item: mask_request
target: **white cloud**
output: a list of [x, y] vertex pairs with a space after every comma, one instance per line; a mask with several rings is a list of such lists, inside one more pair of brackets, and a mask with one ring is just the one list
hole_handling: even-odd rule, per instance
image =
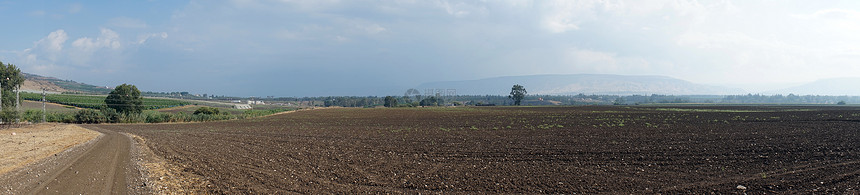
[[345, 42], [351, 40], [348, 38], [343, 36], [337, 35], [339, 36], [335, 36], [333, 40], [340, 42]]
[[149, 39], [154, 38], [159, 38], [164, 39], [168, 38], [168, 34], [166, 32], [163, 32], [159, 33], [151, 33], [140, 35], [138, 38], [137, 44], [142, 44], [146, 43]]
[[845, 20], [843, 19], [852, 20], [856, 20], [860, 19], [860, 12], [852, 10], [842, 9], [825, 9], [823, 10], [818, 10], [811, 14], [793, 14], [794, 17], [802, 19], [836, 19]]
[[68, 40], [68, 36], [64, 30], [60, 29], [50, 33], [47, 37], [41, 39], [35, 43], [35, 48], [43, 49], [49, 52], [54, 53], [62, 51], [65, 41]]
[[109, 25], [122, 28], [146, 28], [149, 26], [144, 21], [137, 19], [125, 17], [116, 17], [118, 18], [113, 18], [108, 21]]
[[457, 17], [463, 17], [469, 15], [470, 15], [471, 11], [469, 11], [475, 8], [473, 7], [468, 4], [461, 2], [452, 3], [446, 0], [439, 0], [441, 1], [436, 1], [436, 5], [442, 8], [446, 11], [447, 14]]
[[118, 49], [122, 46], [119, 39], [119, 35], [115, 31], [109, 30], [111, 29], [102, 28], [101, 33], [98, 37], [94, 39], [87, 37], [80, 38], [72, 42], [72, 46], [78, 49], [86, 51], [92, 51], [98, 49], [104, 48], [113, 49]]
[[363, 27], [367, 33], [374, 34], [376, 34], [385, 31], [386, 29], [377, 24], [372, 24]]
[[582, 23], [586, 21], [592, 21], [597, 19], [601, 13], [618, 11], [624, 7], [623, 3], [614, 1], [606, 0], [600, 1], [596, 0], [590, 1], [577, 1], [555, 0], [553, 1], [542, 1], [543, 4], [539, 6], [539, 12], [545, 13], [541, 19], [541, 25], [550, 32], [555, 33], [561, 33], [573, 30], [579, 30]]
[[63, 76], [72, 72], [109, 72], [121, 69], [123, 67], [127, 66], [126, 57], [127, 46], [132, 46], [137, 47], [144, 44], [149, 40], [156, 38], [164, 39], [168, 37], [167, 32], [155, 33], [146, 33], [142, 34], [136, 39], [123, 40], [119, 33], [110, 29], [102, 28], [97, 37], [83, 37], [75, 38], [74, 41], [68, 42], [70, 38], [65, 30], [60, 29], [52, 32], [38, 41], [34, 42], [34, 46], [15, 53], [15, 63], [32, 73], [56, 76]]

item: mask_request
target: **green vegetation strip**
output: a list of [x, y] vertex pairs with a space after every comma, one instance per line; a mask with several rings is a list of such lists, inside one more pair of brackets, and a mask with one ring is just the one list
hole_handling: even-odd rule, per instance
[[[84, 108], [100, 109], [106, 107], [105, 100], [106, 96], [90, 95], [55, 94], [49, 94], [45, 97], [48, 102]], [[178, 106], [191, 105], [192, 103], [185, 101], [169, 99], [143, 98], [143, 109], [156, 109], [173, 107]], [[42, 97], [41, 94], [33, 93], [21, 93], [21, 98], [25, 100], [41, 101]]]
[[665, 111], [688, 112], [778, 112], [801, 111], [818, 111], [815, 109], [775, 109], [766, 110], [768, 109], [758, 110], [743, 110], [721, 109], [698, 109], [676, 108], [656, 108], [655, 111]]

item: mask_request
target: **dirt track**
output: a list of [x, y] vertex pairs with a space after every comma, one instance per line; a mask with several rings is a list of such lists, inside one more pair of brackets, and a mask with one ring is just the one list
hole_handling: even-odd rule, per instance
[[55, 157], [49, 158], [44, 161], [10, 173], [0, 179], [5, 185], [14, 186], [3, 189], [4, 193], [15, 194], [130, 194], [129, 189], [133, 188], [128, 185], [129, 181], [139, 178], [138, 172], [131, 163], [131, 141], [129, 137], [113, 131], [104, 130], [97, 127], [89, 127], [87, 128], [101, 132], [104, 136], [60, 154]]

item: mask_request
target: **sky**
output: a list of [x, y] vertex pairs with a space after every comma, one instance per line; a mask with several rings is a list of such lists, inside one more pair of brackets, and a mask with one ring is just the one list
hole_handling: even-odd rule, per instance
[[477, 79], [504, 76], [548, 74], [588, 74], [663, 75], [698, 83], [760, 90], [829, 78], [856, 77], [860, 74], [860, 1], [697, 1], [675, 0], [596, 1], [510, 0], [477, 1], [411, 0], [396, 1], [362, 0], [282, 0], [260, 1], [253, 0], [197, 1], [165, 0], [131, 1], [0, 1], [0, 61], [18, 66], [25, 72], [105, 86], [130, 83], [145, 91], [180, 91], [235, 96], [270, 96], [293, 97], [341, 95], [396, 95], [425, 82]]

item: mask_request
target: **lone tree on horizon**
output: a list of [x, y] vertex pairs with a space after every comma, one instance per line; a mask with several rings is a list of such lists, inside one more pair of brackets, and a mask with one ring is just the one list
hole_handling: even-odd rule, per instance
[[142, 113], [142, 103], [141, 92], [133, 85], [123, 84], [118, 86], [109, 94], [105, 100], [106, 107], [112, 108], [121, 113]]
[[395, 97], [391, 96], [386, 96], [384, 99], [384, 107], [396, 107], [398, 104], [397, 99]]
[[509, 96], [508, 97], [514, 101], [514, 105], [520, 105], [522, 100], [525, 96], [527, 93], [526, 89], [521, 85], [517, 84], [513, 85], [513, 86]]

